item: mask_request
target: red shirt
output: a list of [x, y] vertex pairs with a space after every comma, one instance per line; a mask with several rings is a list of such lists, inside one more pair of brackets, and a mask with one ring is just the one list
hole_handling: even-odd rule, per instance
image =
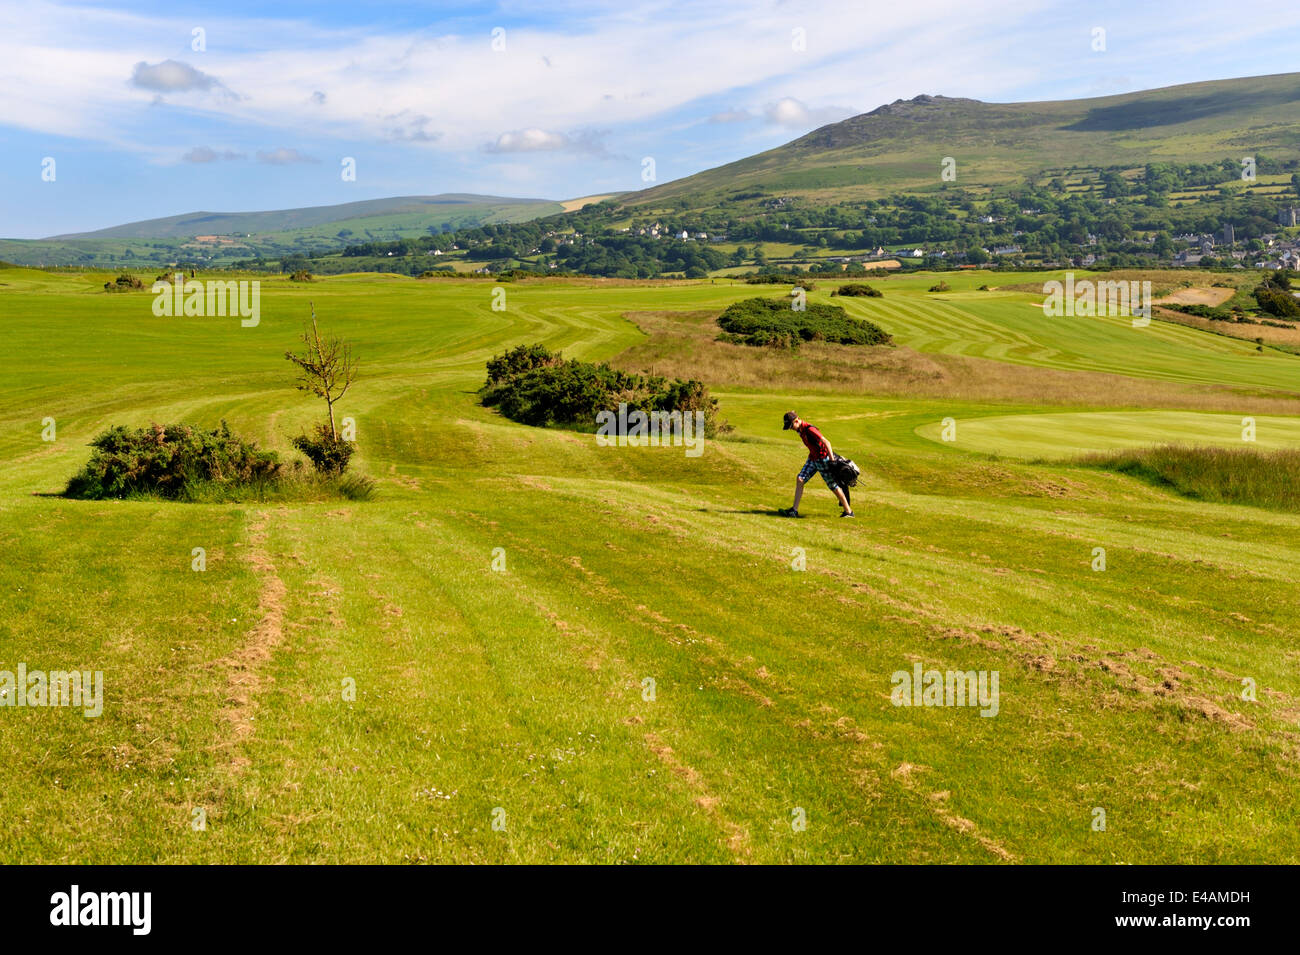
[[821, 433], [815, 426], [805, 422], [798, 430], [799, 435], [809, 451], [810, 460], [823, 460], [830, 457], [830, 447]]

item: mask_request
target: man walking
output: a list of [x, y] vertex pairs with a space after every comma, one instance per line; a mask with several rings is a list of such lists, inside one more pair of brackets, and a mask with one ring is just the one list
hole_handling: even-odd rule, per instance
[[816, 427], [800, 419], [793, 410], [784, 414], [783, 430], [795, 430], [809, 451], [809, 457], [797, 476], [793, 503], [792, 507], [778, 511], [783, 516], [799, 518], [798, 508], [806, 482], [815, 473], [820, 473], [828, 487], [836, 497], [842, 508], [841, 517], [853, 518], [854, 514], [844, 491], [835, 480], [831, 468], [833, 453], [831, 445]]

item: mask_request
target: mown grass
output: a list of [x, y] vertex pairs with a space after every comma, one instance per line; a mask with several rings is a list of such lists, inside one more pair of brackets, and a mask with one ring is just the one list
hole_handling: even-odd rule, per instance
[[1300, 449], [1291, 448], [1267, 451], [1240, 448], [1202, 447], [1169, 444], [1156, 447], [1086, 455], [1077, 462], [1086, 467], [1100, 468], [1135, 477], [1156, 485], [1171, 488], [1186, 497], [1212, 502], [1250, 505], [1288, 511], [1300, 511]]
[[[95, 295], [95, 279], [7, 270], [0, 311], [16, 373], [0, 379], [0, 667], [103, 669], [105, 715], [0, 707], [0, 860], [36, 862], [1284, 862], [1300, 858], [1300, 649], [1296, 644], [1300, 515], [1182, 498], [1127, 475], [1060, 462], [992, 461], [976, 449], [927, 441], [916, 430], [944, 418], [1031, 417], [1043, 396], [1066, 402], [1079, 368], [1107, 366], [1116, 346], [1052, 326], [984, 321], [954, 302], [944, 342], [964, 341], [982, 362], [1014, 379], [1032, 373], [1028, 335], [1057, 366], [1030, 391], [981, 397], [825, 388], [816, 361], [773, 367], [773, 380], [708, 377], [736, 439], [710, 441], [697, 459], [676, 448], [598, 448], [592, 435], [519, 425], [476, 403], [488, 357], [525, 341], [644, 371], [649, 347], [685, 365], [694, 342], [672, 345], [683, 321], [644, 333], [622, 315], [688, 313], [701, 325], [753, 287], [686, 283], [512, 283], [506, 312], [492, 312], [491, 283], [344, 277], [308, 290], [268, 284], [257, 330], [201, 319], [155, 321], [124, 296]], [[282, 353], [294, 343], [308, 295], [365, 359], [368, 372], [339, 413], [357, 418], [357, 467], [379, 482], [375, 501], [90, 502], [48, 497], [86, 459], [86, 441], [110, 422], [221, 421], [279, 452], [319, 411], [285, 384]], [[808, 488], [799, 522], [776, 518], [806, 453], [779, 420], [793, 406], [865, 469], [849, 523], [822, 486]], [[1002, 710], [991, 720], [965, 708], [894, 708], [889, 674], [919, 662], [940, 669], [998, 669]], [[1221, 358], [1223, 379], [1283, 405], [1292, 392], [1249, 380], [1228, 343], [1186, 330], [1167, 347], [1197, 376]], [[1204, 382], [1160, 380], [1174, 360], [1130, 392], [1159, 405], [1165, 385], [1191, 400], [1227, 401]], [[884, 300], [926, 310], [924, 277], [907, 277]], [[58, 420], [58, 440], [40, 440], [44, 416]], [[1107, 810], [1106, 832], [1091, 830], [1094, 807]], [[194, 570], [192, 548], [206, 548], [206, 572]], [[1257, 682], [1257, 700], [1242, 698], [1243, 678]]]

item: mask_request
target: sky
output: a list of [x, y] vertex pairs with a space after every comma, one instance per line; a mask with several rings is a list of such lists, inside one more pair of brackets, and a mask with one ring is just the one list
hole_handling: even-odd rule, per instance
[[1004, 102], [1082, 98], [1213, 79], [1294, 71], [1300, 63], [1300, 28], [1278, 12], [1231, 16], [1221, 2], [1056, 2], [1052, 0], [927, 0], [923, 3], [774, 0], [441, 3], [363, 2], [82, 3], [0, 0], [0, 237], [37, 238], [200, 210], [228, 212], [324, 205], [373, 198], [458, 192], [555, 200], [645, 188], [778, 146], [827, 123], [923, 93]]

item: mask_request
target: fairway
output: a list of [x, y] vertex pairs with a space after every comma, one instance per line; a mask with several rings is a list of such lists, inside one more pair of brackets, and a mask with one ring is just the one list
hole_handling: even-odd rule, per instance
[[[592, 434], [520, 425], [477, 403], [487, 359], [513, 345], [540, 342], [574, 357], [619, 362], [649, 340], [630, 313], [702, 314], [769, 289], [727, 282], [421, 280], [369, 274], [298, 283], [263, 277], [261, 323], [244, 329], [236, 318], [155, 318], [148, 293], [104, 294], [106, 275], [0, 270], [0, 318], [11, 361], [0, 382], [0, 668], [102, 670], [103, 715], [53, 708], [0, 708], [0, 862], [761, 862], [1040, 863], [1293, 862], [1300, 857], [1299, 514], [1196, 502], [1109, 472], [986, 458], [980, 451], [1027, 458], [1158, 440], [1232, 441], [1253, 401], [1293, 402], [1300, 359], [1178, 326], [1044, 319], [1026, 294], [974, 292], [988, 275], [952, 275], [953, 294], [928, 295], [933, 276], [879, 281], [886, 298], [843, 304], [881, 324], [906, 351], [963, 354], [1012, 376], [1031, 363], [1067, 372], [1109, 369], [1137, 379], [1234, 387], [1244, 412], [1122, 411], [1022, 403], [825, 390], [810, 367], [803, 386], [740, 387], [722, 376], [708, 382], [731, 429], [693, 459], [679, 447], [598, 447]], [[296, 390], [286, 360], [312, 304], [322, 327], [354, 343], [362, 373], [338, 413], [356, 420], [356, 469], [379, 482], [372, 501], [204, 503], [70, 500], [55, 496], [89, 456], [87, 441], [112, 424], [221, 422], [292, 459], [291, 438], [320, 415], [319, 401]], [[815, 477], [796, 521], [779, 518], [807, 452], [780, 424], [794, 407], [864, 469], [848, 522]], [[914, 668], [1000, 673], [1000, 709], [893, 705], [891, 678]], [[1298, 418], [1257, 413], [1258, 447], [1296, 446]], [[932, 441], [943, 417], [957, 420], [957, 443]]]
[[[1253, 445], [1262, 450], [1300, 447], [1300, 419], [1289, 417], [1250, 416], [1164, 411], [1142, 411], [991, 416], [956, 423], [953, 446], [985, 453], [1029, 459], [1040, 458], [1059, 459], [1093, 452], [1173, 443], [1202, 446], [1239, 447]], [[933, 441], [945, 441], [943, 422], [933, 422], [916, 428], [916, 433]], [[1242, 438], [1246, 433], [1252, 436], [1249, 443]]]

